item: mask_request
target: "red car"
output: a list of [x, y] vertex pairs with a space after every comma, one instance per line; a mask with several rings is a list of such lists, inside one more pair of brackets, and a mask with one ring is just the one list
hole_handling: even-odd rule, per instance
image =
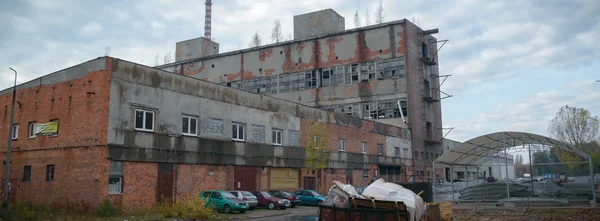
[[258, 207], [266, 207], [272, 210], [278, 208], [282, 209], [286, 209], [290, 207], [291, 205], [290, 201], [289, 200], [271, 196], [267, 191], [252, 191], [252, 195], [253, 193], [257, 198], [258, 203]]

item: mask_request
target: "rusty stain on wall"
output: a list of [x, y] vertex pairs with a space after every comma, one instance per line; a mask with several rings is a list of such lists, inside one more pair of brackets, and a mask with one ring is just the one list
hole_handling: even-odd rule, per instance
[[270, 48], [266, 49], [260, 50], [259, 54], [259, 58], [261, 63], [265, 61], [265, 59], [271, 57], [272, 53], [273, 53], [272, 48]]

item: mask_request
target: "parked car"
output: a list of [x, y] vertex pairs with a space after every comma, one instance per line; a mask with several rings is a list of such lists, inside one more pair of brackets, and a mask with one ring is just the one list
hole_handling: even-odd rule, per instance
[[230, 193], [238, 199], [245, 201], [247, 204], [248, 202], [249, 210], [253, 210], [258, 204], [257, 197], [250, 192], [248, 191], [230, 191]]
[[309, 205], [320, 205], [321, 203], [325, 201], [325, 196], [322, 195], [313, 190], [296, 190], [295, 192], [294, 190], [294, 195], [299, 197], [300, 199], [302, 204]]
[[295, 196], [288, 192], [283, 190], [270, 190], [269, 192], [272, 196], [284, 199], [288, 199], [290, 201], [291, 205], [292, 209], [293, 208], [301, 203], [301, 201], [298, 196]]
[[211, 190], [209, 191], [204, 191], [198, 196], [202, 199], [207, 201], [206, 206], [214, 207], [217, 211], [221, 211], [225, 213], [230, 213], [233, 211], [238, 211], [241, 213], [245, 213], [249, 208], [247, 203], [242, 200], [238, 199], [227, 191], [215, 190]]
[[266, 207], [272, 210], [277, 208], [284, 209], [285, 209], [291, 206], [291, 204], [289, 200], [276, 197], [270, 195], [268, 192], [264, 191], [253, 191], [252, 193], [257, 197], [258, 203], [258, 207]]

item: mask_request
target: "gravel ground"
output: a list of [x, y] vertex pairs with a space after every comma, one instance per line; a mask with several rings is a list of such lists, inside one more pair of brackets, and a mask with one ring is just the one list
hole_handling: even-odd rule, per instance
[[600, 209], [590, 209], [554, 209], [550, 210], [544, 209], [532, 209], [522, 213], [512, 210], [504, 211], [474, 212], [471, 210], [453, 210], [453, 220], [478, 221], [495, 221], [499, 220], [522, 221], [543, 221], [566, 220], [590, 220], [596, 221], [600, 220]]

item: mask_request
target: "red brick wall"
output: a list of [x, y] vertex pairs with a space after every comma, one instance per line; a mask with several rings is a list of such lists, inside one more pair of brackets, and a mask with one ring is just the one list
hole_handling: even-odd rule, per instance
[[[105, 67], [100, 70], [91, 71], [79, 78], [53, 84], [35, 86], [17, 90], [16, 99], [20, 104], [15, 107], [14, 123], [19, 125], [18, 132], [18, 139], [13, 141], [13, 154], [10, 178], [13, 182], [13, 190], [17, 201], [27, 201], [48, 204], [55, 204], [76, 209], [88, 209], [97, 206], [100, 201], [106, 197], [108, 190], [108, 164], [106, 147], [109, 101], [111, 59], [107, 57]], [[0, 157], [5, 160], [6, 154], [12, 96], [12, 92], [0, 96], [0, 123]], [[40, 136], [33, 138], [28, 138], [28, 122], [44, 123], [54, 119], [59, 119], [59, 132], [56, 137]], [[49, 163], [55, 165], [55, 176], [53, 181], [46, 181], [46, 167]], [[31, 181], [22, 182], [24, 165], [32, 165]], [[0, 165], [2, 171], [0, 178], [4, 178], [4, 165]], [[56, 77], [60, 74], [46, 78]], [[40, 81], [45, 82], [43, 77]]]
[[[13, 152], [13, 162], [10, 177], [13, 188], [11, 192], [18, 202], [26, 201], [49, 205], [56, 205], [73, 209], [82, 210], [88, 210], [95, 207], [106, 197], [108, 190], [108, 172], [109, 162], [106, 154], [107, 152], [106, 147], [83, 147], [79, 148], [73, 148], [32, 151], [19, 151]], [[46, 181], [46, 166], [53, 163], [55, 166], [54, 181]], [[23, 181], [23, 172], [26, 165], [31, 166], [31, 177], [29, 181]], [[2, 163], [1, 167], [3, 176], [5, 167]], [[5, 159], [6, 155], [1, 153], [0, 158]]]
[[[84, 77], [54, 84], [37, 86], [18, 90], [16, 99], [21, 105], [15, 107], [14, 123], [19, 124], [18, 139], [13, 141], [13, 150], [25, 150], [102, 145], [106, 145], [108, 122], [109, 106], [110, 72], [111, 60], [107, 59], [107, 70], [102, 70], [90, 72]], [[59, 135], [55, 137], [40, 136], [28, 140], [28, 124], [33, 121], [44, 123], [53, 119], [59, 119]], [[1, 122], [9, 122], [12, 94], [11, 92], [0, 97], [0, 107], [5, 107], [1, 116]], [[5, 152], [7, 147], [8, 123], [1, 123], [0, 128], [0, 151]]]
[[[233, 166], [201, 165], [179, 164], [175, 165], [176, 171], [176, 192], [177, 200], [181, 199], [187, 196], [196, 196], [205, 190], [214, 190], [218, 189], [223, 190], [229, 190], [233, 188]], [[210, 177], [209, 173], [211, 171], [215, 174]], [[191, 165], [191, 171], [189, 170]]]
[[[326, 124], [326, 130], [329, 137], [328, 147], [330, 150], [337, 151], [339, 150], [339, 139], [346, 139], [345, 144], [346, 152], [361, 153], [361, 142], [367, 142], [367, 153], [371, 155], [377, 155], [377, 144], [382, 144], [384, 149], [384, 156], [386, 152], [386, 136], [351, 127], [332, 124]], [[310, 132], [314, 121], [305, 119], [301, 119], [301, 146], [306, 146], [306, 142], [312, 139], [312, 136]]]

